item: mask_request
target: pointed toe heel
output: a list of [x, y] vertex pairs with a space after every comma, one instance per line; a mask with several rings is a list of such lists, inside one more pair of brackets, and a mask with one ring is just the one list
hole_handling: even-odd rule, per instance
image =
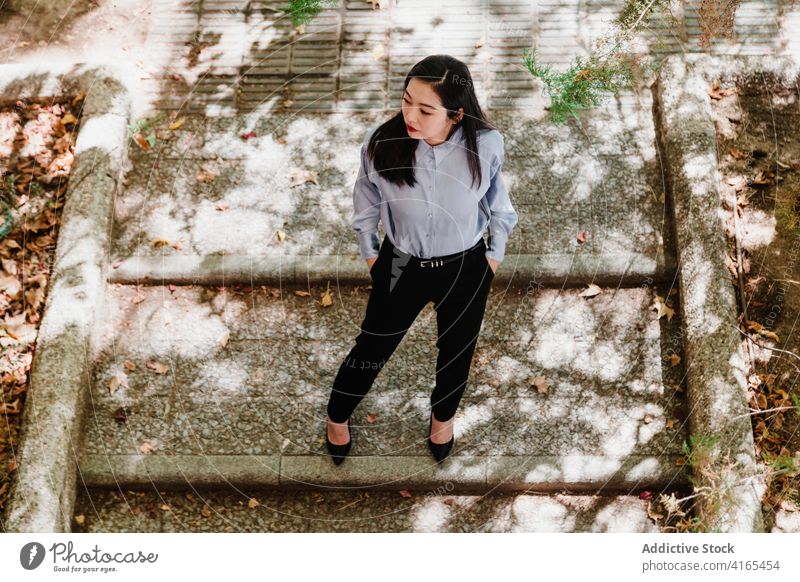
[[340, 445], [333, 444], [329, 439], [327, 435], [327, 423], [326, 426], [326, 445], [332, 459], [337, 466], [341, 464], [351, 449], [352, 441], [352, 434], [350, 418], [348, 418], [347, 423], [349, 435], [350, 437], [347, 443]]
[[437, 463], [441, 463], [449, 455], [454, 443], [454, 436], [446, 443], [438, 444], [431, 441], [432, 417], [432, 411], [429, 422], [428, 446]]

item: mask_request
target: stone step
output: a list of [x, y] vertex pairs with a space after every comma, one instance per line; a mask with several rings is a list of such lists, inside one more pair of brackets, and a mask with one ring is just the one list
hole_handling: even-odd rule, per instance
[[[426, 446], [430, 394], [435, 384], [435, 313], [429, 303], [414, 323], [354, 414], [354, 445], [347, 462], [337, 469], [328, 457], [324, 440], [326, 406], [333, 380], [361, 325], [369, 290], [342, 287], [329, 308], [319, 306], [322, 287], [310, 287], [310, 296], [298, 296], [293, 288], [258, 288], [248, 293], [197, 287], [139, 287], [111, 285], [96, 354], [84, 454], [80, 466], [87, 485], [181, 483], [186, 475], [209, 484], [217, 481], [296, 488], [328, 484], [361, 484], [379, 488], [385, 483], [434, 485], [446, 478], [463, 490], [512, 489], [623, 490], [685, 483], [681, 446], [687, 435], [682, 363], [669, 360], [680, 353], [680, 319], [657, 318], [651, 306], [659, 288], [608, 289], [593, 298], [582, 298], [577, 289], [494, 290], [490, 297], [467, 388], [455, 421], [456, 443], [447, 464], [435, 466]], [[546, 393], [539, 393], [530, 378], [542, 375], [550, 382]], [[122, 372], [126, 380], [111, 393], [109, 385]], [[148, 361], [163, 366], [161, 372], [147, 367]], [[124, 408], [126, 421], [115, 419]]]
[[353, 488], [339, 491], [191, 490], [186, 486], [180, 491], [146, 489], [138, 490], [114, 490], [92, 489], [80, 491], [76, 501], [75, 516], [80, 516], [79, 524], [73, 519], [73, 532], [286, 532], [453, 532], [579, 532], [658, 533], [660, 525], [648, 515], [648, 502], [633, 495], [606, 496], [596, 495], [579, 496], [560, 493], [545, 495], [525, 493], [493, 493], [485, 495], [447, 494], [446, 488], [439, 491], [361, 491]]
[[[363, 271], [355, 233], [349, 223], [352, 213], [352, 189], [359, 162], [359, 145], [368, 129], [387, 117], [370, 114], [284, 116], [271, 114], [259, 117], [199, 118], [193, 115], [147, 153], [132, 145], [132, 168], [126, 177], [127, 184], [116, 200], [111, 258], [118, 266], [110, 276], [120, 282], [168, 275], [197, 274], [200, 267], [244, 281], [271, 268], [287, 279], [302, 275], [292, 261], [312, 261], [312, 269], [336, 275], [352, 261]], [[664, 201], [663, 169], [657, 157], [649, 98], [633, 113], [600, 108], [561, 126], [499, 112], [494, 121], [507, 139], [504, 176], [520, 219], [507, 245], [507, 262], [561, 278], [595, 272], [625, 275], [620, 263], [645, 276], [664, 278], [675, 269], [671, 232]], [[318, 181], [291, 186], [294, 169], [316, 171]], [[263, 259], [279, 260], [280, 272], [274, 264], [263, 265]], [[170, 242], [164, 245], [153, 244], [158, 238]], [[243, 139], [245, 133], [254, 132], [255, 138]], [[579, 233], [585, 232], [585, 242], [578, 242]], [[539, 259], [527, 266], [526, 258]]]

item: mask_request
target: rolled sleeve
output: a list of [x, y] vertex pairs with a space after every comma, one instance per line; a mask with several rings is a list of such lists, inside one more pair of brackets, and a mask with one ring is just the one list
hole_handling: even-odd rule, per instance
[[518, 215], [511, 202], [509, 194], [502, 175], [502, 168], [504, 161], [504, 141], [500, 135], [499, 144], [494, 153], [490, 171], [491, 179], [490, 186], [485, 196], [487, 200], [491, 215], [489, 223], [489, 241], [486, 256], [499, 262], [503, 261], [507, 242], [511, 233], [518, 221]]
[[358, 174], [353, 188], [353, 212], [350, 223], [357, 234], [359, 242], [361, 258], [366, 259], [378, 256], [380, 248], [380, 240], [378, 230], [378, 224], [380, 220], [380, 212], [381, 196], [378, 188], [370, 179], [370, 165], [366, 151], [370, 132], [367, 139], [361, 146], [361, 162]]

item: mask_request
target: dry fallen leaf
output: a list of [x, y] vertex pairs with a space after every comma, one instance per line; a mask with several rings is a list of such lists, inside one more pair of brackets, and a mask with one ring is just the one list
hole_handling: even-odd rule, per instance
[[323, 307], [328, 307], [333, 304], [332, 295], [331, 291], [328, 287], [323, 294], [320, 301], [320, 305]]
[[585, 231], [581, 231], [577, 236], [577, 238], [578, 242], [583, 243], [585, 243], [586, 239], [586, 233]]
[[708, 91], [708, 95], [713, 99], [718, 100], [726, 96], [736, 93], [736, 88], [732, 87], [730, 88], [720, 89], [720, 84], [718, 79], [715, 79], [712, 84]]
[[181, 127], [185, 121], [185, 117], [182, 117], [170, 124], [168, 128], [171, 130], [175, 130]]
[[128, 387], [128, 378], [125, 373], [120, 371], [113, 376], [109, 382], [108, 389], [110, 394], [114, 394], [118, 390], [120, 386]]
[[747, 153], [743, 151], [736, 148], [730, 148], [730, 153], [735, 159], [739, 160], [744, 158], [747, 157]]
[[295, 290], [294, 293], [295, 295], [304, 297], [309, 296], [311, 296], [311, 293], [307, 291], [301, 290]]
[[541, 375], [535, 375], [530, 377], [529, 384], [537, 388], [537, 393], [542, 394], [547, 393], [550, 386], [550, 384], [546, 377]]
[[153, 248], [158, 248], [162, 246], [169, 246], [171, 242], [167, 239], [163, 238], [156, 238], [151, 241], [151, 244]]
[[81, 525], [83, 525], [85, 521], [85, 516], [82, 514], [75, 516], [75, 520], [76, 524]]
[[155, 449], [150, 441], [146, 441], [140, 445], [139, 450], [141, 453], [145, 454], [149, 454]]
[[369, 413], [367, 416], [367, 419], [366, 419], [368, 423], [373, 424], [377, 421], [377, 415], [373, 413]]
[[147, 151], [150, 149], [150, 145], [146, 138], [141, 132], [138, 132], [133, 136], [135, 141], [139, 146], [139, 147], [145, 151]]
[[196, 176], [196, 181], [202, 183], [207, 182], [211, 182], [219, 175], [219, 171], [212, 167], [207, 164], [201, 165], [201, 167]]
[[16, 299], [21, 290], [21, 284], [17, 276], [8, 274], [4, 272], [0, 272], [0, 291], [8, 295], [11, 300]]
[[673, 354], [669, 356], [669, 360], [672, 367], [676, 367], [680, 362], [681, 361], [681, 357], [677, 354]]
[[674, 314], [674, 310], [666, 305], [664, 298], [659, 295], [656, 295], [650, 309], [656, 309], [658, 313], [656, 319], [661, 319], [665, 314], [670, 322]]
[[282, 243], [285, 239], [285, 232], [282, 230], [277, 230], [276, 233], [276, 239], [280, 242]]
[[777, 343], [781, 343], [778, 335], [773, 332], [766, 329], [760, 324], [754, 321], [748, 321], [748, 329], [749, 329], [766, 338], [774, 341]]
[[318, 184], [317, 172], [312, 170], [305, 170], [298, 168], [292, 168], [290, 171], [290, 187], [292, 187], [303, 184], [307, 182], [311, 182], [315, 184]]
[[224, 211], [229, 209], [230, 208], [230, 204], [226, 201], [223, 200], [215, 204], [215, 209], [219, 211]]
[[405, 498], [409, 498], [412, 497], [412, 493], [408, 490], [403, 489], [405, 490], [399, 490], [400, 495]]
[[587, 288], [578, 295], [584, 297], [592, 297], [597, 295], [602, 292], [602, 289], [598, 286], [594, 284], [589, 284]]
[[159, 374], [166, 374], [170, 369], [168, 365], [159, 362], [147, 361], [146, 366], [147, 368], [152, 370]]
[[248, 502], [248, 507], [252, 509], [260, 505], [260, 503], [254, 498], [250, 498]]

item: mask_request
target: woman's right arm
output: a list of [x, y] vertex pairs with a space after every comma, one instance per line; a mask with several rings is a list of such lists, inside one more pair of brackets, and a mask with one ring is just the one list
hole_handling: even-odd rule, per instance
[[361, 145], [361, 162], [357, 178], [354, 185], [353, 194], [353, 205], [354, 209], [351, 221], [351, 226], [356, 232], [358, 236], [361, 257], [366, 260], [370, 268], [379, 253], [380, 243], [378, 231], [378, 223], [380, 219], [380, 210], [381, 198], [379, 188], [369, 179], [370, 171], [366, 150], [368, 139]]

